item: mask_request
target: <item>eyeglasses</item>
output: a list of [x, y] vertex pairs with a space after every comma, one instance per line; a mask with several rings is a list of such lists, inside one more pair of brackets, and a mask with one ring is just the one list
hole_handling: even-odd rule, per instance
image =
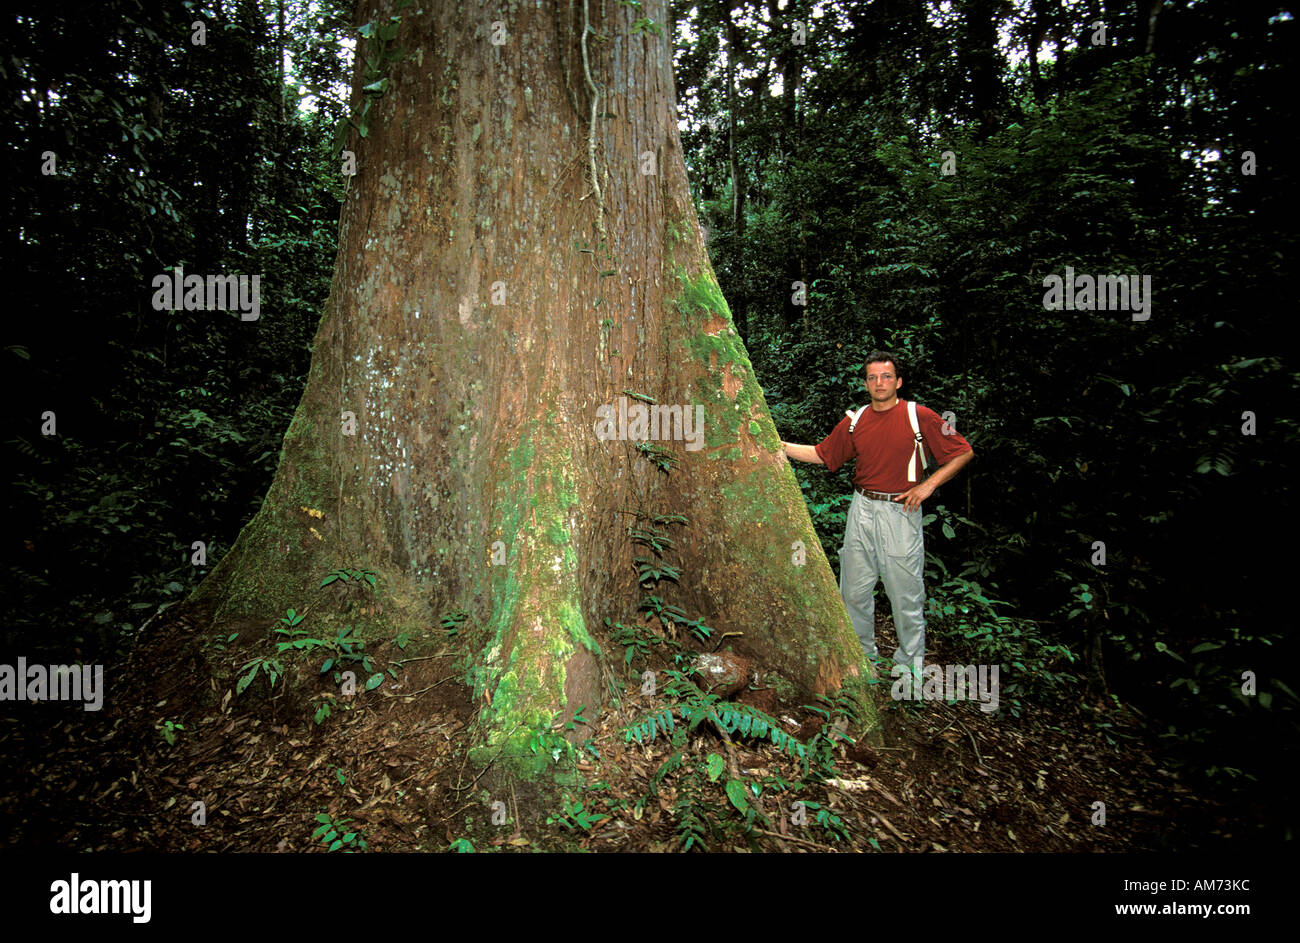
[[885, 373], [878, 376], [876, 375], [867, 375], [866, 379], [868, 383], [872, 383], [878, 380], [882, 380], [888, 382], [895, 378], [894, 374], [890, 373]]

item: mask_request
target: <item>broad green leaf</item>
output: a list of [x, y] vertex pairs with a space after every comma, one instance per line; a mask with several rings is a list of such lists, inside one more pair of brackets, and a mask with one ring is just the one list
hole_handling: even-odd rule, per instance
[[745, 786], [742, 782], [733, 779], [727, 781], [725, 788], [726, 793], [733, 806], [740, 812], [747, 813], [749, 806], [746, 796], [746, 791]]
[[724, 770], [725, 766], [725, 762], [721, 756], [715, 753], [710, 753], [706, 761], [707, 770], [710, 781], [716, 782]]

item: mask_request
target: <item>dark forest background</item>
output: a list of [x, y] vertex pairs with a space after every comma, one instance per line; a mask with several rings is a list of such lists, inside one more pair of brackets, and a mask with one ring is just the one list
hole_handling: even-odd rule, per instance
[[[1296, 305], [1296, 24], [1287, 4], [1243, 0], [843, 2], [674, 3], [680, 112], [690, 177], [716, 271], [784, 439], [817, 443], [862, 395], [863, 354], [883, 346], [902, 356], [903, 396], [952, 414], [978, 459], [926, 507], [931, 632], [963, 638], [972, 656], [1013, 666], [1002, 697], [1012, 711], [1033, 710], [1035, 691], [1076, 689], [1080, 698], [1135, 707], [1167, 746], [1167, 761], [1230, 802], [1270, 841], [1294, 837], [1283, 785], [1300, 741], [1290, 580], [1297, 375], [1284, 351]], [[196, 540], [215, 564], [261, 502], [303, 385], [333, 268], [342, 184], [333, 131], [344, 114], [350, 58], [340, 41], [356, 37], [350, 3], [247, 0], [204, 3], [15, 2], [0, 19], [0, 170], [6, 183], [0, 217], [8, 328], [0, 353], [11, 416], [3, 445], [8, 493], [0, 603], [3, 653], [105, 660], [119, 657], [158, 607], [183, 598], [210, 568], [192, 563]], [[262, 318], [152, 310], [151, 279], [177, 265], [196, 272], [262, 273]], [[1128, 312], [1045, 310], [1043, 277], [1074, 271], [1151, 277], [1151, 319], [1137, 323]], [[800, 465], [797, 472], [828, 557], [835, 563], [849, 498], [848, 473]], [[208, 22], [206, 46], [190, 44], [193, 20]], [[57, 435], [42, 434], [45, 412], [54, 413]]]

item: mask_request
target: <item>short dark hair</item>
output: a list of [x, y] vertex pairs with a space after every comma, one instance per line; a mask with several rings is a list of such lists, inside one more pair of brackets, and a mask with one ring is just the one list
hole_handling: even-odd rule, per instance
[[864, 362], [864, 379], [868, 374], [868, 368], [870, 363], [877, 362], [889, 362], [893, 368], [896, 378], [902, 377], [903, 371], [900, 362], [896, 355], [887, 351], [876, 350], [868, 354]]

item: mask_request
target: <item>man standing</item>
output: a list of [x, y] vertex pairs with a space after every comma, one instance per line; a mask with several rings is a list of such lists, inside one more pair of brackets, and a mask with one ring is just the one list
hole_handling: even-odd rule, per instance
[[[871, 407], [848, 413], [822, 442], [815, 446], [782, 442], [787, 457], [824, 465], [834, 473], [849, 459], [856, 459], [853, 500], [849, 509], [841, 555], [840, 590], [856, 633], [868, 657], [878, 658], [874, 627], [874, 588], [881, 579], [892, 606], [898, 642], [893, 661], [921, 672], [925, 641], [923, 569], [924, 561], [921, 503], [974, 457], [970, 444], [932, 410], [898, 398], [902, 380], [897, 358], [889, 352], [874, 351], [868, 355], [864, 371]], [[922, 480], [928, 452], [941, 466], [930, 478]]]

